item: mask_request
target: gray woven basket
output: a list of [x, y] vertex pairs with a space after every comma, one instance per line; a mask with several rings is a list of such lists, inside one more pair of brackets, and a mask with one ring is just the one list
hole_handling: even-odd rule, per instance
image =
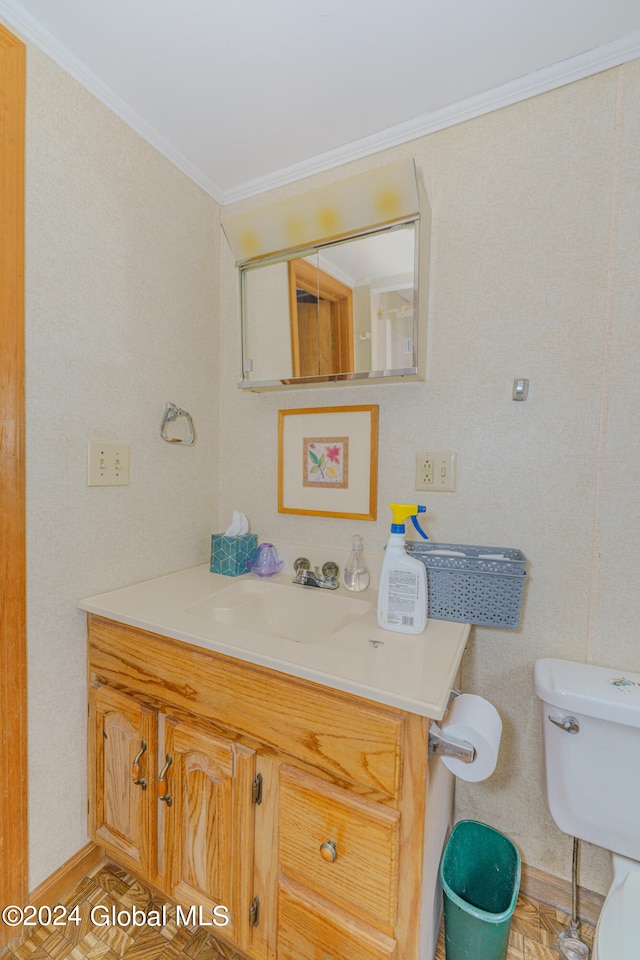
[[524, 586], [526, 557], [517, 549], [414, 541], [407, 541], [406, 548], [408, 554], [419, 559], [425, 564], [429, 590], [428, 616], [433, 619], [443, 619], [480, 625], [512, 629], [518, 627]]

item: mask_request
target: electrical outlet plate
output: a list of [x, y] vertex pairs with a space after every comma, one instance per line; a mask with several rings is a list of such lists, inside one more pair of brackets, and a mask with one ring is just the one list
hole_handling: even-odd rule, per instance
[[420, 491], [443, 492], [454, 492], [456, 488], [456, 478], [457, 454], [450, 451], [417, 453], [416, 460], [415, 489]]
[[88, 448], [87, 477], [87, 485], [91, 486], [102, 485], [129, 485], [129, 471], [130, 449], [128, 443], [116, 443], [100, 441], [89, 441]]

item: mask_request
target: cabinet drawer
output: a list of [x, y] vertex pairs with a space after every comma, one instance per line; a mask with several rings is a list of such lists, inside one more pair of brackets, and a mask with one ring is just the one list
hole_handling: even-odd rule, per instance
[[278, 911], [277, 960], [369, 960], [395, 960], [396, 953], [395, 941], [350, 918], [324, 901], [315, 900], [296, 884], [290, 884], [286, 882], [279, 890]]
[[288, 766], [281, 767], [279, 811], [279, 860], [281, 869], [322, 896], [343, 907], [355, 916], [374, 925], [389, 934], [393, 932], [396, 917], [399, 813]]

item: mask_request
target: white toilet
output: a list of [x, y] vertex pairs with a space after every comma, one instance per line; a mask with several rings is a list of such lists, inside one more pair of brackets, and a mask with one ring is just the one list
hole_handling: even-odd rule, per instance
[[592, 960], [639, 960], [640, 949], [640, 675], [557, 659], [540, 659], [535, 664], [535, 690], [542, 703], [543, 734], [548, 805], [554, 820], [563, 832], [608, 849], [613, 853], [614, 878], [597, 925]]

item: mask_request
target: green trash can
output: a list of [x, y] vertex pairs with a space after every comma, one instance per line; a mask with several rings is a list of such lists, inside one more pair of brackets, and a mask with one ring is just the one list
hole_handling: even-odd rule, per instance
[[441, 864], [440, 875], [444, 896], [445, 947], [447, 960], [506, 960], [510, 925], [520, 886], [520, 855], [512, 841], [503, 834], [483, 823], [464, 819], [456, 824], [447, 842]]

